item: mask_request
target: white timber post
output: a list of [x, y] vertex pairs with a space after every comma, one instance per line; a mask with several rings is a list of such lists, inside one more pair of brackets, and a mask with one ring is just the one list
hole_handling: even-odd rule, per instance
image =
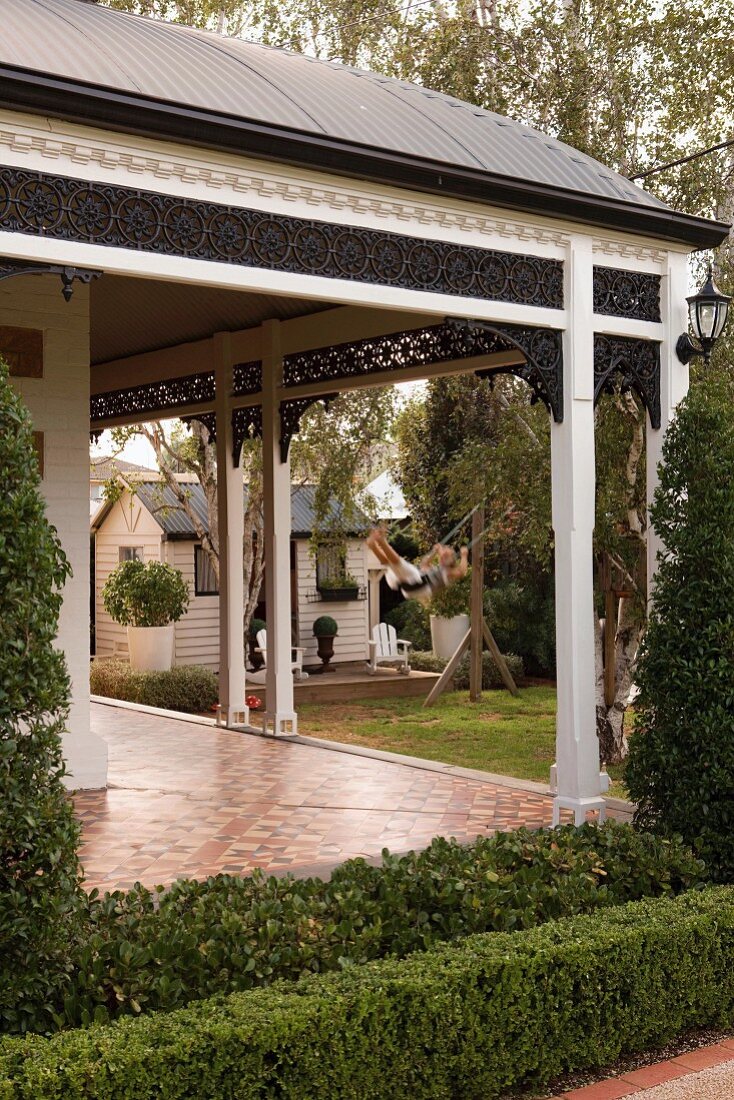
[[291, 496], [290, 459], [281, 455], [280, 434], [280, 412], [278, 392], [283, 376], [280, 321], [273, 320], [263, 323], [262, 398], [263, 445], [263, 495], [267, 644], [266, 683], [266, 710], [262, 718], [264, 731], [277, 735], [297, 732], [297, 718], [295, 713], [292, 662], [290, 558], [291, 523]]
[[563, 423], [551, 423], [552, 515], [555, 543], [557, 675], [557, 710], [554, 823], [558, 824], [562, 807], [573, 811], [576, 825], [583, 823], [589, 810], [598, 810], [602, 820], [606, 805], [601, 793], [600, 765], [596, 718], [593, 574], [593, 534], [595, 514], [593, 267], [591, 240], [585, 237], [573, 235], [566, 264], [566, 293], [569, 324], [563, 338]]
[[[664, 328], [664, 336], [660, 350], [660, 390], [661, 424], [659, 429], [652, 429], [648, 416], [646, 441], [647, 469], [647, 500], [648, 514], [658, 483], [658, 467], [662, 459], [662, 450], [665, 433], [673, 418], [677, 405], [689, 390], [689, 368], [678, 360], [675, 349], [678, 337], [688, 331], [688, 316], [686, 298], [688, 291], [688, 256], [669, 252], [661, 283], [661, 315]], [[647, 539], [647, 582], [648, 602], [652, 597], [658, 555], [662, 543], [648, 520]]]
[[231, 340], [229, 334], [215, 334], [215, 386], [218, 532], [219, 542], [219, 722], [231, 728], [249, 725], [249, 715], [245, 700], [244, 584], [243, 566], [244, 498], [242, 470], [239, 461], [235, 463], [233, 452], [232, 407], [231, 401], [234, 385]]

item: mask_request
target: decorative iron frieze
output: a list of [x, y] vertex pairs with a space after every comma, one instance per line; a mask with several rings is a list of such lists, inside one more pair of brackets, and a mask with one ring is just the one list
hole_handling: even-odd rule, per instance
[[236, 396], [250, 395], [260, 393], [262, 389], [262, 364], [260, 360], [245, 363], [235, 364], [234, 369], [234, 392]]
[[188, 427], [195, 420], [204, 426], [208, 433], [208, 442], [212, 444], [216, 442], [217, 433], [216, 432], [217, 420], [216, 413], [212, 411], [199, 413], [193, 416], [183, 416], [179, 419]]
[[321, 401], [326, 409], [339, 396], [337, 392], [316, 396], [284, 401], [280, 403], [280, 441], [281, 462], [286, 463], [288, 456], [290, 444], [293, 437], [300, 429], [301, 418], [312, 405]]
[[660, 346], [658, 342], [626, 337], [617, 337], [594, 334], [594, 399], [596, 404], [603, 392], [613, 392], [620, 379], [622, 392], [635, 392], [646, 407], [652, 428], [659, 429], [661, 422], [660, 381]]
[[92, 422], [98, 424], [124, 415], [145, 413], [155, 417], [172, 409], [214, 401], [215, 385], [214, 372], [207, 372], [101, 393], [91, 397], [90, 416]]
[[[13, 261], [5, 259], [0, 259], [0, 281], [18, 276], [51, 274], [60, 276], [62, 285], [61, 292], [65, 300], [69, 302], [73, 295], [73, 285], [76, 280], [83, 284], [88, 284], [95, 278], [100, 276], [102, 272], [77, 268], [72, 266], [36, 264], [25, 261]], [[2, 204], [2, 192], [0, 192], [0, 209]]]
[[239, 465], [243, 445], [246, 440], [262, 437], [263, 426], [262, 407], [258, 405], [253, 407], [237, 408], [232, 411], [233, 453], [233, 459], [235, 466]]
[[594, 313], [653, 322], [661, 321], [660, 304], [661, 277], [655, 274], [624, 270], [600, 266], [593, 266], [593, 303]]
[[0, 230], [274, 270], [557, 309], [563, 308], [563, 263], [556, 260], [429, 240], [386, 232], [293, 217], [133, 189], [4, 167], [0, 172]]

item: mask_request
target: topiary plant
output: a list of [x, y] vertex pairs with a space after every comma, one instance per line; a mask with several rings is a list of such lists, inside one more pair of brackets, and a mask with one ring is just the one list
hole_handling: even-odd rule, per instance
[[439, 591], [431, 600], [429, 606], [430, 613], [444, 618], [452, 618], [458, 615], [470, 613], [471, 595], [471, 566], [466, 575], [446, 588]]
[[104, 586], [102, 595], [105, 609], [114, 621], [124, 626], [145, 627], [162, 627], [179, 620], [187, 610], [189, 599], [189, 589], [180, 571], [167, 564], [156, 561], [145, 563], [138, 561], [125, 561], [116, 567], [110, 574]]
[[653, 604], [635, 678], [641, 692], [634, 705], [636, 717], [626, 772], [627, 788], [637, 805], [636, 822], [667, 835], [679, 834], [694, 846], [717, 880], [734, 880], [734, 588], [734, 384], [730, 378], [710, 376], [698, 383], [682, 403], [665, 439], [659, 483], [650, 517], [665, 546], [658, 559]]
[[338, 633], [338, 624], [331, 616], [325, 615], [317, 618], [313, 624], [313, 633], [315, 637], [335, 637]]
[[250, 622], [248, 630], [248, 637], [251, 641], [255, 640], [258, 633], [262, 630], [266, 630], [266, 623], [263, 619], [253, 618]]
[[61, 740], [69, 712], [69, 682], [63, 656], [54, 646], [63, 586], [71, 571], [54, 528], [48, 523], [39, 489], [40, 481], [29, 416], [8, 381], [7, 366], [0, 360], [0, 619], [4, 639], [0, 651], [0, 945], [0, 1031], [45, 1030], [52, 1022], [50, 1005], [62, 999], [69, 980], [68, 944], [74, 938], [83, 897], [80, 887], [80, 869], [76, 852], [79, 830], [61, 780], [65, 772]]

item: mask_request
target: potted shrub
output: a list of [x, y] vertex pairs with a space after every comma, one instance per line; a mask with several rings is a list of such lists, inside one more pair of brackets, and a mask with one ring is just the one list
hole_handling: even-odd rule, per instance
[[261, 653], [257, 652], [257, 634], [262, 630], [266, 630], [266, 625], [265, 621], [254, 617], [250, 622], [248, 630], [248, 651], [250, 663], [254, 671], [257, 671], [263, 667], [264, 661]]
[[471, 590], [470, 569], [466, 576], [435, 596], [429, 604], [431, 637], [434, 655], [448, 661], [452, 657], [469, 628], [470, 622], [469, 618]]
[[128, 641], [131, 667], [141, 671], [160, 671], [170, 669], [173, 663], [174, 623], [180, 619], [186, 611], [189, 603], [189, 590], [181, 572], [164, 563], [152, 561], [145, 564], [139, 561], [125, 561], [115, 568], [109, 576], [103, 590], [104, 608], [114, 621], [127, 627]]
[[334, 639], [338, 632], [338, 625], [332, 617], [325, 615], [316, 619], [313, 625], [313, 633], [317, 640], [318, 648], [318, 654], [322, 661], [322, 667], [317, 671], [324, 673], [335, 671], [328, 665], [334, 653]]
[[359, 587], [357, 580], [351, 574], [342, 574], [337, 576], [327, 577], [319, 581], [317, 586], [321, 599], [329, 602], [346, 601], [358, 599]]

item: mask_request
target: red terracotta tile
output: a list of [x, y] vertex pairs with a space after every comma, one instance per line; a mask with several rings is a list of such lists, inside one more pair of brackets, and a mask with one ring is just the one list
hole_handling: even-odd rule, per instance
[[717, 1044], [713, 1046], [703, 1048], [685, 1053], [671, 1060], [673, 1064], [683, 1067], [689, 1070], [699, 1070], [715, 1066], [727, 1061], [734, 1059], [734, 1051]]
[[633, 1084], [616, 1079], [602, 1081], [567, 1092], [562, 1094], [563, 1100], [616, 1100], [642, 1091]]
[[685, 1067], [675, 1065], [670, 1061], [665, 1061], [622, 1074], [621, 1080], [632, 1083], [643, 1089], [647, 1089], [685, 1075], [689, 1072]]

